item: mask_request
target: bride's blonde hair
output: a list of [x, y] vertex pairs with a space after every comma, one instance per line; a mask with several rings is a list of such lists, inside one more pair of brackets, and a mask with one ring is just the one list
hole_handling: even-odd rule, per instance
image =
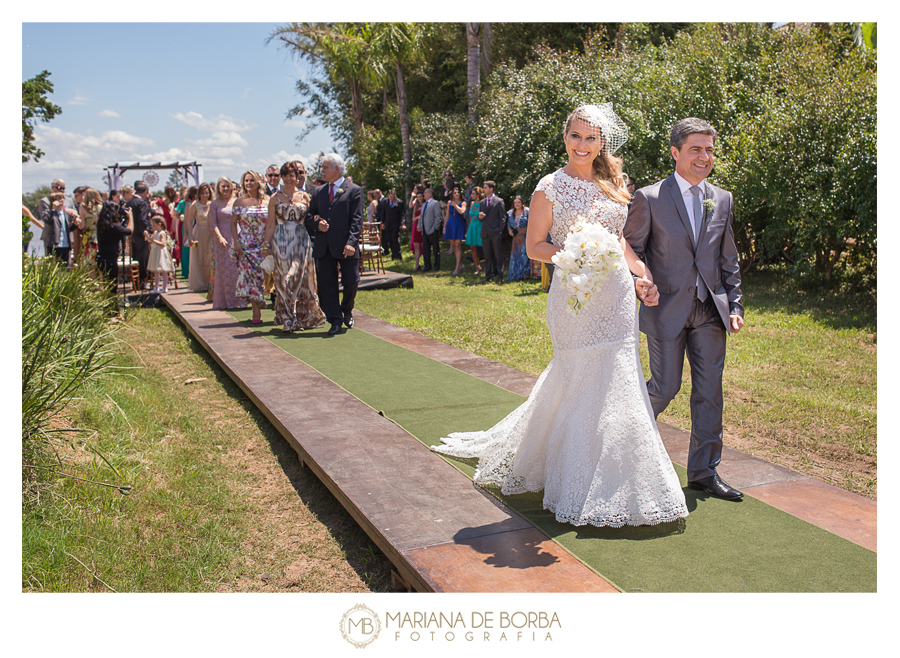
[[[601, 130], [601, 137], [604, 141], [604, 145], [592, 163], [593, 180], [598, 183], [608, 197], [614, 201], [625, 204], [630, 203], [631, 197], [626, 188], [623, 173], [623, 163], [622, 159], [608, 153], [604, 137]], [[567, 135], [574, 120], [579, 120], [590, 125], [594, 125], [588, 115], [582, 111], [582, 108], [578, 108], [567, 117], [564, 132], [564, 140]]]

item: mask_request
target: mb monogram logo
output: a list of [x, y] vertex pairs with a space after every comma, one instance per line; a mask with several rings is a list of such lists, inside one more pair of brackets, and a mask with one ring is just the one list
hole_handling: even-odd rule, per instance
[[375, 640], [381, 630], [381, 621], [376, 613], [363, 604], [357, 604], [343, 615], [340, 624], [340, 628], [344, 639], [358, 648], [363, 648]]

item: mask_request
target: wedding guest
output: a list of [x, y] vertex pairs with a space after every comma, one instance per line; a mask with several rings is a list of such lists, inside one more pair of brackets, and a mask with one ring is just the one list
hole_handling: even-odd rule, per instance
[[234, 201], [230, 228], [234, 241], [233, 253], [238, 273], [235, 294], [237, 298], [249, 299], [252, 309], [252, 324], [261, 323], [261, 310], [266, 306], [264, 274], [262, 267], [264, 237], [267, 225], [269, 197], [264, 194], [265, 183], [257, 172], [251, 170], [243, 173], [242, 180], [241, 195]]
[[133, 210], [134, 228], [131, 237], [131, 258], [137, 261], [139, 268], [139, 280], [142, 289], [148, 285], [148, 275], [147, 266], [150, 250], [149, 245], [144, 238], [144, 232], [150, 230], [150, 206], [148, 201], [149, 195], [149, 189], [146, 184], [138, 180], [135, 187], [125, 185], [121, 190], [125, 205]]
[[469, 202], [471, 198], [471, 193], [475, 186], [474, 179], [474, 172], [469, 171], [465, 175], [465, 181], [466, 187], [463, 195], [463, 199]]
[[444, 173], [444, 182], [440, 194], [440, 199], [443, 208], [449, 202], [456, 184], [451, 170], [447, 169]]
[[627, 174], [623, 174], [623, 178], [625, 179], [626, 190], [631, 197], [629, 204], [629, 209], [633, 203], [634, 199], [634, 195], [636, 187], [636, 182]]
[[235, 187], [229, 178], [223, 176], [218, 179], [216, 186], [216, 198], [210, 203], [209, 218], [209, 227], [213, 238], [215, 265], [215, 282], [213, 286], [213, 309], [245, 308], [246, 302], [242, 299], [238, 299], [235, 294], [238, 272], [230, 253], [233, 248], [233, 237], [231, 233], [231, 222], [234, 199], [233, 194]]
[[432, 271], [432, 255], [434, 258], [434, 270], [440, 270], [440, 241], [443, 218], [440, 202], [433, 198], [433, 189], [429, 187], [424, 190], [424, 201], [420, 223], [423, 236], [424, 264], [424, 272]]
[[513, 202], [513, 207], [507, 214], [507, 228], [510, 235], [513, 239], [507, 277], [507, 281], [521, 280], [527, 278], [531, 275], [531, 262], [526, 252], [525, 239], [529, 213], [521, 195], [516, 195]]
[[268, 166], [266, 173], [266, 189], [265, 191], [266, 195], [271, 197], [278, 189], [279, 182], [281, 177], [280, 175], [279, 168], [274, 163]]
[[444, 216], [445, 224], [444, 236], [450, 243], [452, 252], [456, 258], [456, 266], [451, 275], [456, 277], [464, 270], [462, 243], [466, 235], [465, 213], [467, 206], [458, 187], [453, 188]]
[[192, 186], [189, 188], [182, 188], [183, 191], [182, 198], [176, 206], [176, 212], [179, 216], [182, 229], [181, 232], [181, 270], [183, 278], [189, 278], [190, 267], [189, 267], [191, 251], [191, 237], [192, 225], [189, 221], [187, 215], [188, 210], [197, 197], [197, 186]]
[[479, 186], [473, 186], [469, 195], [469, 206], [467, 212], [469, 220], [465, 243], [470, 247], [472, 259], [474, 267], [474, 274], [479, 275], [482, 271], [480, 263], [480, 258], [482, 250], [482, 243], [481, 234], [482, 222], [480, 218], [481, 206], [481, 201], [483, 198], [483, 189]]
[[30, 227], [32, 224], [36, 226], [40, 229], [43, 229], [43, 223], [35, 217], [27, 206], [22, 205], [23, 229], [23, 234], [22, 238], [23, 242], [23, 252], [27, 253], [32, 237], [32, 231]]
[[175, 245], [172, 254], [174, 260], [180, 263], [181, 241], [181, 225], [180, 217], [176, 211], [176, 207], [179, 200], [174, 187], [167, 184], [164, 188], [164, 197], [159, 203], [161, 209], [166, 219], [166, 227], [168, 234], [172, 239]]
[[502, 237], [507, 218], [503, 199], [495, 195], [495, 183], [489, 180], [484, 182], [484, 192], [485, 196], [479, 216], [482, 221], [481, 235], [484, 251], [484, 259], [485, 283], [495, 277], [499, 283], [502, 279]]
[[190, 248], [188, 286], [191, 290], [198, 292], [208, 291], [210, 287], [210, 277], [212, 269], [213, 248], [209, 227], [209, 213], [213, 194], [213, 190], [209, 183], [204, 182], [197, 189], [197, 197], [186, 210], [185, 222], [188, 226], [188, 234], [190, 238]]
[[[45, 255], [54, 255], [68, 265], [71, 247], [71, 238], [70, 234], [77, 214], [75, 210], [73, 201], [65, 195], [66, 185], [63, 179], [52, 179], [50, 186], [51, 194], [40, 199], [38, 206], [38, 215], [43, 227], [41, 238], [44, 245]], [[53, 198], [58, 202], [55, 208], [50, 198], [52, 194], [60, 195]]]
[[378, 207], [378, 203], [374, 196], [374, 191], [372, 190], [366, 193], [367, 204], [366, 211], [366, 222], [371, 223], [375, 221], [376, 211]]
[[[119, 272], [118, 267], [118, 258], [120, 251], [120, 243], [132, 233], [134, 226], [133, 213], [131, 207], [125, 207], [113, 202], [108, 202], [103, 205], [98, 215], [97, 224], [97, 250], [96, 261], [99, 268], [107, 277], [113, 291], [117, 288]], [[124, 225], [122, 222], [123, 217], [128, 221]]]
[[71, 209], [64, 207], [65, 197], [61, 192], [53, 192], [47, 196], [50, 209], [46, 214], [45, 225], [45, 234], [47, 225], [55, 225], [56, 244], [45, 242], [45, 253], [54, 255], [67, 266], [69, 265], [72, 246], [72, 236], [76, 229], [77, 216]]
[[296, 162], [287, 162], [279, 169], [284, 186], [269, 199], [267, 219], [262, 245], [262, 256], [273, 255], [273, 274], [275, 285], [275, 325], [281, 325], [284, 333], [317, 327], [325, 322], [325, 317], [319, 305], [317, 290], [317, 281], [311, 241], [304, 222], [309, 208], [310, 196], [299, 187], [300, 168]]
[[92, 188], [86, 188], [79, 210], [79, 216], [76, 221], [82, 237], [80, 249], [74, 259], [79, 262], [85, 258], [94, 258], [97, 251], [97, 238], [96, 227], [99, 213], [103, 203], [99, 192]]
[[420, 264], [423, 248], [423, 237], [421, 229], [421, 214], [424, 203], [424, 193], [421, 191], [414, 193], [413, 210], [413, 215], [410, 247], [415, 257], [415, 264], [414, 271], [418, 271], [422, 269]]
[[170, 237], [165, 229], [165, 222], [163, 216], [157, 215], [151, 218], [151, 225], [154, 231], [152, 235], [146, 232], [144, 237], [150, 244], [150, 257], [148, 261], [148, 270], [154, 274], [154, 285], [151, 293], [166, 293], [167, 289], [169, 273], [174, 273], [174, 268], [169, 243]]
[[390, 189], [387, 197], [382, 203], [382, 223], [384, 239], [382, 244], [386, 255], [389, 248], [393, 260], [402, 259], [399, 236], [401, 230], [405, 230], [405, 210], [403, 201], [397, 198], [395, 189]]

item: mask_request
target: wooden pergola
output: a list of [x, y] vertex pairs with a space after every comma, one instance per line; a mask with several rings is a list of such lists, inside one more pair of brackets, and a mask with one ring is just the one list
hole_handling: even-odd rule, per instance
[[123, 176], [126, 171], [133, 170], [158, 170], [173, 169], [181, 171], [186, 182], [190, 178], [194, 180], [194, 185], [200, 185], [199, 169], [202, 165], [193, 160], [192, 162], [179, 162], [144, 164], [139, 162], [131, 163], [118, 163], [108, 166], [103, 170], [107, 172], [108, 181], [110, 190], [119, 189], [122, 185]]

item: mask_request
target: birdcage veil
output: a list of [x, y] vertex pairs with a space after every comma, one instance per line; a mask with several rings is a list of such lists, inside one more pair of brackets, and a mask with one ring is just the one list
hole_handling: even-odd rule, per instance
[[603, 150], [610, 155], [615, 153], [628, 139], [628, 134], [626, 126], [613, 110], [611, 102], [598, 105], [594, 104], [588, 104], [577, 107], [567, 120], [567, 123], [576, 119], [582, 121], [596, 129], [602, 138], [604, 145]]

